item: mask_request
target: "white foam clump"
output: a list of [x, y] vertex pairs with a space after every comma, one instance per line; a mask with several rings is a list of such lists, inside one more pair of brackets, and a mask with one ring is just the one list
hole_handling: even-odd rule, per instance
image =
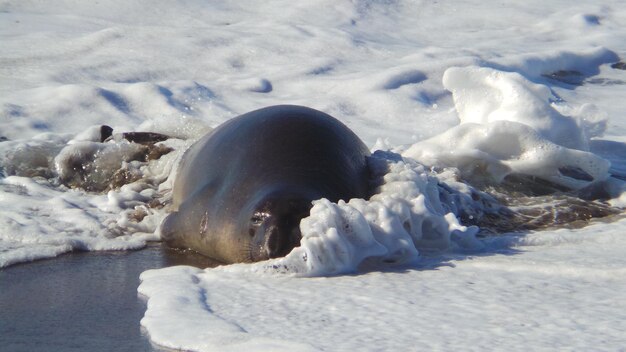
[[603, 126], [602, 121], [592, 124], [579, 125], [575, 119], [561, 114], [552, 104], [553, 97], [548, 87], [530, 82], [518, 73], [504, 72], [488, 68], [468, 67], [447, 69], [444, 75], [444, 86], [452, 92], [456, 109], [461, 123], [441, 134], [413, 145], [404, 152], [403, 156], [412, 158], [430, 166], [458, 168], [464, 177], [486, 177], [499, 183], [509, 174], [520, 174], [538, 177], [571, 189], [581, 189], [592, 183], [608, 179], [610, 162], [588, 151], [588, 134], [599, 135], [598, 126]]
[[[55, 158], [54, 161], [55, 170], [60, 180], [65, 183], [75, 183], [88, 190], [98, 190], [106, 188], [111, 181], [114, 174], [124, 162], [131, 162], [138, 155], [142, 153], [142, 146], [134, 143], [103, 143], [87, 141], [69, 141], [73, 143], [63, 148]], [[136, 169], [134, 173], [140, 173]]]
[[[149, 207], [148, 203], [157, 197], [158, 185], [166, 179], [179, 154], [175, 152], [164, 155], [159, 159], [148, 162], [133, 161], [133, 155], [140, 152], [141, 146], [127, 142], [111, 143], [99, 143], [99, 126], [89, 128], [73, 137], [48, 133], [26, 140], [2, 142], [0, 151], [0, 191], [0, 254], [0, 268], [17, 263], [52, 257], [74, 250], [121, 250], [138, 249], [145, 246], [147, 241], [155, 241], [159, 239], [155, 231], [163, 215], [162, 210]], [[105, 190], [120, 167], [136, 175], [139, 180], [104, 193], [90, 193], [83, 189]], [[177, 149], [185, 143], [177, 140], [167, 141], [168, 145]], [[63, 184], [71, 184], [82, 189], [69, 189]]]
[[520, 74], [515, 72], [506, 72], [484, 67], [454, 67], [446, 70], [443, 76], [443, 84], [445, 88], [452, 92], [456, 111], [462, 124], [467, 123], [472, 123], [484, 124], [496, 121], [513, 121], [527, 125], [535, 130], [543, 137], [557, 144], [571, 148], [580, 149], [587, 149], [586, 142], [583, 137], [582, 132], [574, 119], [562, 115], [550, 105], [550, 101], [553, 97], [551, 91], [547, 86], [530, 82]]
[[120, 235], [117, 220], [119, 212], [105, 212], [96, 204], [106, 201], [98, 199], [106, 196], [87, 196], [80, 192], [59, 190], [48, 186], [46, 181], [16, 176], [10, 176], [0, 180], [0, 189], [3, 195], [0, 199], [0, 206], [3, 210], [0, 215], [0, 268], [16, 263], [50, 257], [74, 250], [125, 250], [142, 248], [148, 240], [156, 240], [153, 234], [145, 232], [141, 233]]
[[481, 246], [474, 236], [479, 229], [462, 226], [446, 204], [440, 200], [438, 182], [422, 165], [409, 160], [386, 158], [385, 153], [379, 152], [371, 156], [370, 163], [374, 175], [384, 179], [379, 191], [368, 200], [352, 199], [348, 202], [333, 203], [325, 199], [315, 201], [309, 217], [302, 219], [300, 227], [303, 236], [301, 244], [285, 257], [253, 264], [232, 265], [215, 269], [229, 271], [248, 271], [266, 273], [287, 273], [302, 276], [318, 276], [355, 272], [361, 264], [405, 264], [418, 259], [420, 250], [436, 250], [447, 249], [453, 241], [461, 246]]

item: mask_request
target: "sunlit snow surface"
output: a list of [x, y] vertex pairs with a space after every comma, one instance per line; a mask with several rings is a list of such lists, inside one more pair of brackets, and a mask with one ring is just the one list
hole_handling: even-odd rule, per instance
[[[514, 349], [618, 350], [626, 345], [626, 306], [620, 294], [626, 290], [626, 222], [597, 223], [579, 230], [551, 230], [475, 238], [477, 227], [462, 226], [454, 215], [461, 206], [473, 207], [463, 180], [499, 182], [509, 175], [524, 174], [575, 190], [598, 184], [619, 208], [626, 205], [623, 180], [626, 175], [626, 71], [614, 65], [626, 56], [626, 10], [620, 1], [493, 3], [485, 2], [344, 1], [136, 2], [26, 1], [0, 1], [0, 136], [8, 139], [0, 144], [0, 267], [75, 250], [136, 249], [158, 238], [157, 225], [167, 211], [152, 202], [166, 202], [176, 160], [186, 146], [213, 126], [250, 110], [274, 104], [301, 104], [327, 112], [350, 126], [372, 148], [392, 151], [374, 153], [373, 174], [382, 184], [372, 199], [335, 204], [321, 199], [302, 223], [303, 244], [286, 257], [267, 262], [226, 266], [207, 270], [179, 267], [144, 272], [139, 292], [148, 297], [148, 309], [142, 323], [155, 343], [173, 348], [210, 351], [243, 350], [457, 350]], [[153, 131], [176, 137], [158, 145], [175, 150], [154, 161], [139, 160], [137, 146], [126, 142], [99, 143], [98, 125], [109, 124], [117, 131]], [[107, 182], [123, 177], [138, 181], [110, 190]], [[438, 184], [447, 182], [458, 197], [444, 197]]]

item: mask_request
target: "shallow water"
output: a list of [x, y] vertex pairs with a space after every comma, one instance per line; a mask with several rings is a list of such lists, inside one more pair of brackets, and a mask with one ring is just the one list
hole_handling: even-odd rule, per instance
[[143, 250], [135, 251], [85, 252], [72, 253], [52, 259], [17, 265], [0, 270], [0, 350], [8, 352], [29, 351], [163, 351], [151, 344], [148, 335], [141, 331], [139, 323], [146, 309], [145, 300], [137, 294], [140, 273], [146, 270], [179, 264], [204, 265], [203, 260], [166, 249], [157, 244]]

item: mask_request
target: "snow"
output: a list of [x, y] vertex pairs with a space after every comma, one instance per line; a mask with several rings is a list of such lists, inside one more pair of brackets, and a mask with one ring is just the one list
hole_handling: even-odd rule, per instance
[[[187, 146], [218, 124], [253, 109], [276, 104], [301, 104], [327, 112], [348, 125], [375, 151], [372, 168], [381, 186], [371, 199], [336, 203], [319, 200], [302, 224], [303, 244], [286, 257], [256, 264], [239, 264], [203, 270], [183, 266], [144, 272], [138, 291], [149, 299], [142, 325], [156, 344], [176, 349], [205, 351], [246, 350], [554, 350], [618, 350], [626, 346], [624, 304], [619, 294], [626, 289], [624, 220], [596, 221], [581, 229], [553, 229], [476, 238], [478, 227], [461, 225], [455, 214], [483, 210], [465, 180], [475, 183], [500, 181], [511, 175], [533, 176], [573, 190], [602, 189], [614, 207], [624, 207], [626, 167], [625, 71], [614, 64], [626, 57], [626, 11], [620, 1], [483, 2], [385, 1], [254, 2], [160, 1], [4, 1], [0, 6], [0, 267], [77, 250], [135, 250], [159, 239], [158, 226], [167, 210], [153, 203], [166, 202], [178, 159]], [[146, 149], [118, 138], [101, 144], [98, 131], [101, 124], [110, 125], [115, 132], [152, 131], [175, 137], [157, 144], [158, 159], [145, 161]]]

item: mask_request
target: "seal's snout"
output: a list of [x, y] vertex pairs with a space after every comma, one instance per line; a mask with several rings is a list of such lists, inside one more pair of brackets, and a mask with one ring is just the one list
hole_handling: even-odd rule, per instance
[[321, 198], [316, 194], [305, 193], [301, 190], [293, 190], [283, 187], [265, 196], [259, 203], [251, 219], [252, 248], [256, 249], [251, 261], [282, 257], [290, 253], [292, 249], [299, 246], [302, 235], [300, 229], [300, 221], [309, 215], [312, 204], [311, 199]]
[[294, 248], [300, 245], [301, 233], [299, 227], [299, 219], [287, 218], [289, 219], [279, 219], [276, 223], [271, 225], [268, 229], [266, 236], [265, 250], [269, 258], [274, 258], [286, 256]]

